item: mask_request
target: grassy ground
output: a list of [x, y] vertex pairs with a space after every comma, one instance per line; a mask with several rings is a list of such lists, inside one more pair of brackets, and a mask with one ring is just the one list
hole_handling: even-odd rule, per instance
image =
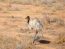
[[[59, 0], [0, 0], [0, 49], [65, 49], [65, 3], [64, 3], [65, 1]], [[32, 31], [28, 30], [26, 22], [25, 17], [29, 15], [31, 18], [36, 17], [41, 21], [41, 23], [44, 25], [43, 30], [43, 36], [39, 42], [35, 42], [38, 44], [36, 45], [35, 45], [32, 43], [34, 34], [35, 34], [35, 31]], [[41, 33], [37, 34], [40, 36], [41, 36]], [[30, 31], [31, 33], [28, 32]]]

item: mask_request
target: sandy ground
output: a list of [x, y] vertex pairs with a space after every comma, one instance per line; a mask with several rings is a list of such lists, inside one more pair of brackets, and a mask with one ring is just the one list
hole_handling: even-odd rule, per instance
[[[11, 0], [13, 1], [7, 0], [8, 1], [4, 0], [3, 1], [1, 0], [0, 1], [0, 49], [65, 49], [65, 5], [64, 1], [60, 0], [58, 0], [55, 2], [52, 3], [50, 2], [54, 0], [50, 0], [47, 4], [45, 1], [45, 4], [41, 4], [40, 2], [38, 6], [38, 1], [37, 3], [36, 1], [37, 5], [34, 4], [36, 3], [31, 2], [32, 4], [27, 3], [27, 5], [25, 1], [24, 1], [22, 5], [22, 3], [20, 4], [16, 2], [10, 3], [15, 0]], [[36, 44], [38, 45], [35, 45], [32, 43], [35, 32], [36, 31], [28, 30], [28, 29], [25, 17], [29, 15], [31, 18], [35, 18], [35, 17], [39, 19], [43, 25], [45, 27], [41, 28], [43, 29], [42, 34], [43, 32], [43, 37], [41, 37], [41, 32], [37, 35], [39, 35], [41, 39], [38, 41], [36, 41]]]

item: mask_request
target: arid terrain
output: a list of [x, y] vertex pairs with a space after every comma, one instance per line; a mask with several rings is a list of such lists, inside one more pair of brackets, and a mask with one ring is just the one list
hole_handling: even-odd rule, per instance
[[[65, 0], [0, 0], [0, 49], [65, 49]], [[30, 30], [29, 31], [28, 26], [26, 22], [26, 16], [30, 16], [32, 18], [38, 18], [43, 25], [43, 29], [42, 27], [43, 30], [41, 35], [41, 32], [38, 34], [40, 38], [40, 40], [38, 41], [36, 41], [36, 45], [32, 43], [34, 35], [35, 35], [35, 31], [34, 30]], [[40, 36], [43, 35], [43, 37]]]

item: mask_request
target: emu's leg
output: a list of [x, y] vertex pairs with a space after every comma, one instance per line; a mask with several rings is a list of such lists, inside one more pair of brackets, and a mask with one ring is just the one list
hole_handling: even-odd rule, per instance
[[34, 37], [33, 43], [34, 43], [36, 39], [36, 34], [37, 36], [38, 32], [37, 30], [36, 33]]
[[41, 36], [43, 39], [43, 32], [41, 32]]

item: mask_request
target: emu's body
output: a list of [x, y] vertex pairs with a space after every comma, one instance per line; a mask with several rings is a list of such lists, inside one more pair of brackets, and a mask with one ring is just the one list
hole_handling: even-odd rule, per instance
[[36, 32], [33, 43], [34, 43], [35, 39], [36, 36], [39, 31], [42, 30], [43, 25], [41, 23], [37, 18], [31, 19], [30, 16], [27, 16], [26, 19], [27, 19], [28, 27], [29, 29], [33, 29], [37, 31]]

